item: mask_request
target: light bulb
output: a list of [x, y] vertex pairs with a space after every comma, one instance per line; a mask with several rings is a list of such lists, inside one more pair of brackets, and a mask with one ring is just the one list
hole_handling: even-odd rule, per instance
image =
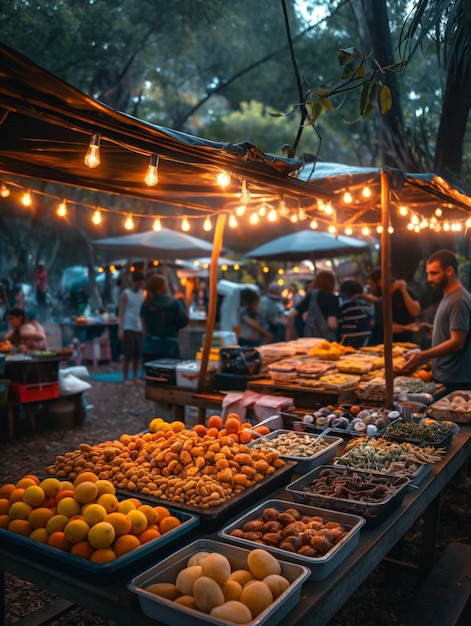
[[292, 214], [290, 218], [291, 223], [297, 223], [298, 221], [298, 216], [296, 214]]
[[439, 206], [435, 211], [435, 215], [438, 217], [442, 216], [442, 210]]
[[228, 269], [228, 265], [226, 264], [222, 264], [221, 266], [221, 270], [223, 271], [227, 271]]
[[160, 218], [158, 217], [156, 217], [153, 223], [153, 230], [159, 232], [157, 231], [161, 231], [162, 228]]
[[376, 232], [379, 234], [381, 234], [383, 231], [383, 227], [382, 225], [378, 225], [376, 228]]
[[184, 232], [188, 232], [190, 229], [190, 225], [188, 219], [185, 217], [182, 222], [182, 223], [181, 227]]
[[362, 191], [362, 194], [364, 198], [370, 198], [371, 196], [371, 191], [369, 187], [367, 186], [365, 186]]
[[345, 230], [345, 234], [349, 236], [352, 235], [353, 230], [352, 229], [351, 227], [346, 227]]
[[310, 228], [314, 230], [317, 229], [318, 225], [317, 221], [316, 220], [312, 220], [310, 223]]
[[298, 213], [298, 220], [301, 221], [305, 221], [307, 218], [308, 217], [306, 211], [305, 212], [304, 208], [299, 208]]
[[246, 205], [250, 202], [251, 198], [250, 191], [249, 193], [247, 181], [244, 178], [241, 183], [241, 190], [240, 199], [242, 203]]
[[259, 216], [257, 212], [253, 212], [255, 213], [252, 213], [249, 219], [250, 224], [254, 225], [258, 224], [259, 220]]
[[159, 159], [158, 155], [151, 155], [149, 164], [146, 173], [144, 180], [148, 186], [155, 186], [158, 182], [159, 178], [158, 173], [158, 167]]
[[388, 228], [388, 232], [389, 234], [393, 234], [394, 232], [394, 228], [393, 226], [389, 226]]
[[100, 133], [94, 133], [91, 138], [90, 142], [84, 161], [86, 165], [90, 168], [95, 168], [99, 166], [101, 161], [100, 156]]
[[134, 224], [133, 219], [131, 214], [128, 214], [127, 218], [126, 218], [124, 226], [126, 230], [133, 230], [134, 228]]
[[0, 191], [0, 196], [4, 198], [6, 198], [10, 195], [10, 191], [6, 185], [2, 183]]
[[259, 209], [259, 215], [262, 217], [266, 215], [266, 213], [267, 209], [265, 204], [262, 204], [260, 208]]
[[350, 193], [348, 191], [344, 193], [343, 198], [344, 203], [348, 204], [352, 203], [352, 197]]
[[332, 234], [336, 234], [336, 227], [334, 225], [330, 225], [328, 228], [328, 232]]
[[101, 211], [99, 210], [95, 210], [92, 217], [92, 223], [96, 225], [100, 224], [102, 221]]
[[64, 199], [63, 202], [60, 203], [57, 209], [57, 215], [61, 217], [65, 217], [67, 213], [66, 201]]
[[364, 236], [368, 236], [370, 233], [370, 229], [366, 226], [362, 228], [362, 231], [361, 231]]
[[222, 171], [218, 173], [217, 177], [217, 181], [219, 185], [223, 188], [227, 187], [230, 183], [230, 176], [224, 171]]
[[235, 228], [239, 225], [238, 224], [236, 217], [234, 215], [230, 215], [229, 220], [229, 225], [231, 228]]
[[274, 222], [277, 220], [278, 216], [278, 214], [276, 210], [275, 209], [271, 209], [268, 214], [267, 217], [268, 221], [273, 222]]
[[32, 202], [32, 199], [30, 191], [29, 190], [23, 194], [21, 201], [24, 206], [27, 207], [31, 206]]
[[233, 270], [238, 271], [240, 269], [240, 265], [236, 263], [233, 266]]
[[246, 206], [244, 205], [242, 205], [236, 208], [236, 215], [240, 217], [243, 216], [246, 210]]
[[208, 232], [212, 230], [212, 225], [211, 221], [209, 217], [206, 217], [203, 227], [206, 232]]
[[263, 273], [268, 273], [270, 272], [270, 268], [268, 266], [264, 266], [262, 269]]
[[327, 216], [328, 215], [332, 215], [333, 213], [333, 208], [330, 202], [326, 203], [328, 204], [325, 204], [324, 210]]
[[407, 216], [408, 212], [408, 211], [407, 207], [403, 206], [400, 206], [399, 209], [399, 214], [402, 216]]
[[279, 203], [278, 210], [280, 215], [284, 217], [285, 217], [289, 214], [289, 210], [284, 199], [285, 198], [280, 198]]

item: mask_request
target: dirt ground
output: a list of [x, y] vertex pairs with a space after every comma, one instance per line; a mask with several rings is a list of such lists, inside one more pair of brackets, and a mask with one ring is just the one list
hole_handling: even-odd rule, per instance
[[[153, 403], [144, 399], [144, 386], [125, 386], [114, 383], [92, 381], [92, 388], [85, 394], [88, 403], [87, 418], [83, 425], [61, 430], [48, 424], [41, 416], [37, 417], [37, 430], [30, 433], [27, 419], [17, 420], [17, 431], [15, 439], [12, 443], [5, 442], [5, 432], [1, 431], [0, 448], [0, 483], [15, 482], [23, 475], [29, 473], [43, 475], [56, 456], [75, 449], [83, 442], [94, 444], [117, 438], [124, 433], [135, 433], [147, 428], [151, 419], [156, 416]], [[398, 570], [384, 561], [364, 582], [328, 626], [395, 626], [400, 624], [399, 615], [406, 602], [412, 598], [417, 584], [416, 574], [410, 569]], [[471, 511], [470, 492], [471, 480], [465, 472], [454, 478], [443, 494], [441, 525], [438, 549], [442, 550], [447, 543], [454, 541], [471, 542]], [[7, 574], [6, 579], [6, 625], [11, 626], [23, 616], [51, 601], [55, 597], [29, 583]], [[111, 621], [77, 607], [67, 614], [52, 622], [52, 626], [113, 626]], [[403, 557], [412, 563], [419, 553], [420, 519], [406, 536], [401, 546]], [[119, 368], [118, 364], [88, 368], [91, 374], [96, 371], [104, 372]]]

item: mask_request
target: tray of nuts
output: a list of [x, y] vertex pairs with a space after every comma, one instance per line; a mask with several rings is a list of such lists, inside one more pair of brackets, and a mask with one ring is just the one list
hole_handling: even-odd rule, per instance
[[217, 533], [222, 540], [251, 549], [262, 545], [280, 559], [304, 565], [311, 571], [310, 580], [323, 580], [337, 567], [358, 544], [360, 530], [366, 520], [360, 516], [281, 500], [269, 500], [254, 508]]
[[344, 442], [341, 437], [325, 435], [314, 444], [314, 440], [318, 439], [319, 433], [308, 433], [304, 432], [278, 429], [247, 444], [250, 449], [272, 449], [278, 453], [284, 459], [297, 462], [296, 472], [306, 472], [318, 465], [324, 464], [334, 457], [337, 447]]

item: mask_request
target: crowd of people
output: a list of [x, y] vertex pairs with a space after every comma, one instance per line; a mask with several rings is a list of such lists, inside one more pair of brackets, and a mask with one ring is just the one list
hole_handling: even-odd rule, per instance
[[[250, 285], [240, 291], [238, 338], [239, 345], [250, 347], [303, 337], [320, 337], [357, 348], [383, 343], [383, 318], [382, 273], [380, 268], [374, 268], [368, 275], [364, 285], [354, 278], [347, 278], [337, 287], [335, 274], [328, 270], [319, 270], [303, 296], [294, 284], [283, 290], [277, 282], [270, 283], [265, 293], [260, 296], [258, 288]], [[392, 337], [394, 342], [414, 342], [415, 334], [424, 329], [430, 333], [429, 345], [410, 352], [403, 373], [411, 373], [423, 362], [431, 360], [434, 380], [450, 390], [471, 388], [471, 296], [459, 281], [456, 255], [448, 250], [439, 250], [430, 256], [426, 264], [427, 283], [441, 295], [433, 324], [420, 320], [421, 305], [417, 297], [404, 280], [390, 278]], [[123, 377], [126, 384], [139, 384], [138, 373], [142, 362], [165, 358], [179, 359], [178, 332], [189, 323], [190, 313], [183, 299], [172, 294], [163, 275], [154, 273], [148, 277], [136, 270], [131, 276], [130, 286], [121, 290], [118, 317], [122, 356]], [[44, 293], [47, 288], [47, 273], [44, 262], [39, 262], [32, 281], [37, 289], [37, 315], [27, 313], [17, 301], [10, 303], [4, 286], [0, 280], [0, 316], [7, 321], [8, 328], [3, 336], [19, 351], [42, 350], [47, 348], [46, 333], [41, 323], [44, 319]], [[198, 295], [198, 306], [207, 306], [207, 288]]]

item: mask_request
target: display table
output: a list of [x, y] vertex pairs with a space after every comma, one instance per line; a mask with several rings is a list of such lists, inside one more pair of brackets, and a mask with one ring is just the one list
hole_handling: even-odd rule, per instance
[[[304, 583], [300, 603], [285, 617], [285, 622], [291, 626], [323, 626], [334, 616], [360, 585], [401, 539], [419, 517], [423, 516], [422, 549], [419, 566], [423, 574], [432, 567], [435, 556], [435, 546], [439, 522], [440, 494], [453, 477], [467, 462], [471, 454], [471, 427], [465, 426], [455, 436], [444, 460], [434, 465], [431, 472], [423, 479], [418, 488], [407, 492], [401, 506], [390, 514], [379, 526], [362, 528], [358, 545], [336, 569], [324, 580]], [[84, 607], [120, 624], [137, 624], [158, 626], [159, 622], [145, 617], [140, 610], [138, 599], [124, 584], [109, 586], [92, 584], [80, 577], [75, 577], [50, 567], [46, 561], [38, 561], [20, 556], [0, 543], [0, 626], [5, 624], [4, 570], [9, 572], [65, 599]], [[270, 496], [289, 499], [289, 495], [284, 491]], [[205, 536], [218, 538], [214, 534]]]
[[[77, 322], [72, 319], [64, 319], [58, 322], [61, 329], [61, 338], [63, 347], [70, 347], [77, 339], [81, 351], [80, 358], [84, 361], [107, 361], [111, 360], [118, 361], [120, 354], [119, 325], [116, 318], [94, 320], [91, 318], [86, 322]], [[98, 346], [98, 352], [94, 350], [94, 346]]]
[[338, 405], [346, 403], [353, 403], [356, 401], [355, 392], [356, 386], [352, 386], [344, 389], [330, 389], [319, 387], [303, 387], [297, 384], [276, 382], [270, 378], [262, 378], [248, 382], [248, 389], [263, 394], [276, 395], [280, 395], [292, 397], [297, 408], [312, 410], [314, 404], [329, 404]]
[[145, 389], [145, 398], [154, 401], [158, 408], [166, 411], [170, 410], [172, 414], [172, 419], [184, 422], [186, 405], [198, 408], [198, 419], [199, 423], [204, 424], [207, 409], [220, 413], [222, 409], [222, 403], [225, 395], [217, 391], [197, 392], [195, 390], [169, 385], [165, 385], [153, 386], [146, 382]]

